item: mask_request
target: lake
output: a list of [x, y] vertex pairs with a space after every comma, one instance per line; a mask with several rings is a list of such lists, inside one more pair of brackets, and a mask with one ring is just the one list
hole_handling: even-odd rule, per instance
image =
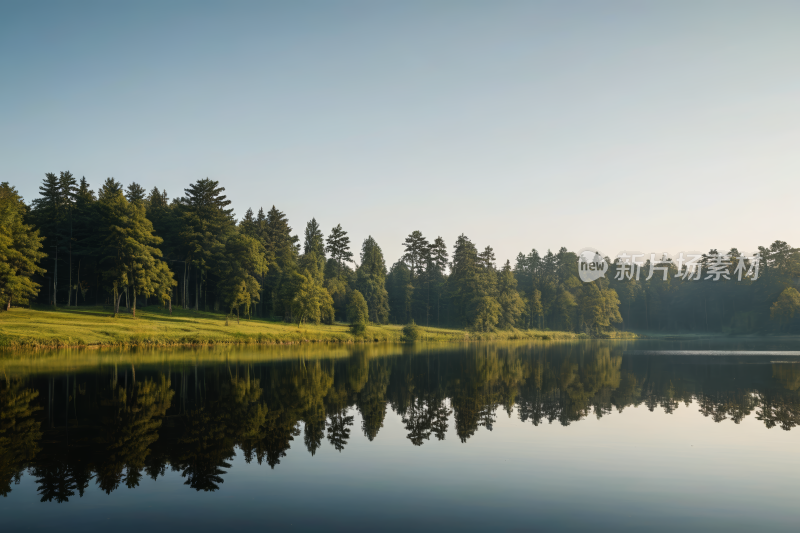
[[94, 530], [132, 531], [265, 529], [274, 530], [587, 530], [640, 531], [644, 530], [797, 531], [800, 513], [800, 343], [796, 340], [666, 340], [341, 346], [243, 347], [155, 350], [73, 350], [0, 355], [0, 523], [3, 531]]

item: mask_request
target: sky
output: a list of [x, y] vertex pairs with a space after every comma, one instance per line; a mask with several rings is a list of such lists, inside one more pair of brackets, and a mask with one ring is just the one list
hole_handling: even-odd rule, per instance
[[12, 183], [28, 202], [35, 198], [45, 173], [68, 170], [97, 187], [108, 177], [167, 190], [169, 197], [181, 196], [189, 183], [206, 177], [220, 181], [240, 218], [248, 207], [283, 210], [298, 235], [313, 216], [326, 232], [340, 222], [357, 248], [369, 234], [382, 246], [389, 266], [401, 256], [404, 237], [418, 229], [431, 240], [441, 235], [450, 248], [463, 232], [481, 249], [491, 244], [500, 263], [522, 252], [593, 247], [612, 257], [622, 249], [652, 253], [736, 248], [748, 252], [779, 239], [800, 247], [800, 30], [800, 2], [675, 1], [671, 2], [336, 1], [256, 2], [44, 2], [0, 1], [0, 180]]

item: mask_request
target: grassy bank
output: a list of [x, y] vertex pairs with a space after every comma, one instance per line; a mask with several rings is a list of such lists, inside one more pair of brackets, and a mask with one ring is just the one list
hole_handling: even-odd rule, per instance
[[[172, 316], [156, 307], [138, 309], [136, 319], [124, 312], [115, 319], [109, 309], [101, 307], [84, 307], [80, 308], [38, 309], [14, 309], [0, 314], [0, 348], [45, 348], [90, 346], [158, 346], [240, 344], [295, 344], [309, 342], [336, 343], [361, 342], [402, 342], [402, 325], [368, 326], [365, 337], [357, 337], [351, 334], [347, 325], [298, 325], [257, 319], [227, 320], [224, 315], [194, 311], [174, 310]], [[517, 330], [482, 333], [422, 326], [420, 340], [432, 342], [470, 341], [477, 340], [557, 339], [562, 340], [587, 338], [574, 333], [532, 330]]]

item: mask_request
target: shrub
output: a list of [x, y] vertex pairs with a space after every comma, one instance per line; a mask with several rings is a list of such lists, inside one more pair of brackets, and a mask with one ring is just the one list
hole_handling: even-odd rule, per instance
[[422, 330], [415, 323], [412, 318], [410, 323], [404, 326], [402, 340], [405, 342], [414, 342], [418, 340], [421, 336]]

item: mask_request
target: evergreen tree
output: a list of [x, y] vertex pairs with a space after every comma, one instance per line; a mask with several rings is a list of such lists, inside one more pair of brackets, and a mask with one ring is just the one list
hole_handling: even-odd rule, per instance
[[125, 197], [129, 202], [133, 202], [144, 201], [148, 192], [139, 184], [133, 181], [128, 187], [125, 193]]
[[525, 309], [525, 303], [517, 291], [517, 282], [511, 270], [510, 262], [508, 260], [499, 274], [499, 281], [498, 285], [499, 293], [497, 300], [501, 308], [501, 314], [498, 325], [502, 329], [509, 329], [516, 326]]
[[195, 287], [194, 309], [199, 311], [201, 294], [203, 294], [204, 308], [207, 308], [207, 301], [209, 270], [213, 271], [215, 275], [220, 276], [218, 264], [224, 251], [224, 244], [235, 230], [232, 208], [227, 208], [231, 203], [223, 193], [225, 188], [219, 186], [219, 182], [206, 178], [196, 182], [185, 189], [185, 195], [181, 204], [183, 227], [181, 234], [186, 261], [195, 267]]
[[386, 277], [386, 267], [382, 252], [375, 240], [370, 236], [363, 242], [361, 256], [361, 264], [356, 272], [356, 286], [366, 300], [369, 310], [370, 320], [375, 323], [384, 324], [388, 322], [389, 311], [388, 296], [385, 285]]
[[304, 249], [303, 253], [307, 254], [314, 251], [318, 258], [325, 259], [325, 249], [324, 238], [319, 225], [313, 217], [312, 220], [308, 222], [305, 230]]
[[399, 261], [392, 266], [386, 280], [386, 286], [389, 299], [390, 315], [391, 322], [398, 324], [407, 324], [411, 319], [411, 310], [413, 294], [413, 288], [410, 270], [404, 261]]
[[77, 181], [69, 171], [60, 172], [59, 181], [59, 187], [63, 205], [65, 209], [67, 227], [65, 232], [67, 237], [68, 249], [68, 272], [69, 276], [68, 281], [68, 291], [67, 306], [69, 307], [72, 302], [72, 295], [75, 288], [72, 282], [72, 276], [73, 260], [72, 256], [73, 246], [73, 214], [76, 197], [78, 190]]
[[52, 173], [45, 173], [45, 179], [39, 188], [40, 197], [34, 200], [32, 216], [35, 226], [39, 228], [42, 236], [45, 240], [44, 245], [50, 259], [47, 263], [53, 265], [51, 281], [52, 295], [49, 304], [56, 305], [58, 285], [58, 271], [59, 249], [62, 244], [63, 235], [62, 229], [65, 212], [61, 191], [59, 177]]
[[101, 187], [98, 192], [98, 200], [102, 201], [108, 198], [112, 198], [123, 191], [123, 187], [121, 183], [116, 181], [113, 177], [108, 177], [105, 181]]
[[350, 250], [350, 240], [346, 233], [339, 224], [332, 229], [330, 236], [328, 236], [326, 250], [339, 267], [338, 276], [341, 277], [343, 270], [344, 263], [351, 262], [353, 254]]
[[291, 316], [291, 304], [295, 294], [302, 280], [297, 269], [298, 243], [298, 237], [291, 234], [292, 230], [284, 213], [278, 210], [273, 206], [267, 214], [265, 221], [265, 237], [268, 253], [271, 259], [267, 281], [267, 290], [269, 294], [271, 303], [271, 313], [274, 317], [279, 313], [283, 314], [285, 320], [289, 320]]
[[430, 245], [420, 231], [414, 231], [404, 240], [404, 254], [403, 258], [410, 267], [412, 277], [418, 275], [421, 270], [425, 267], [426, 259], [429, 255], [429, 249]]

